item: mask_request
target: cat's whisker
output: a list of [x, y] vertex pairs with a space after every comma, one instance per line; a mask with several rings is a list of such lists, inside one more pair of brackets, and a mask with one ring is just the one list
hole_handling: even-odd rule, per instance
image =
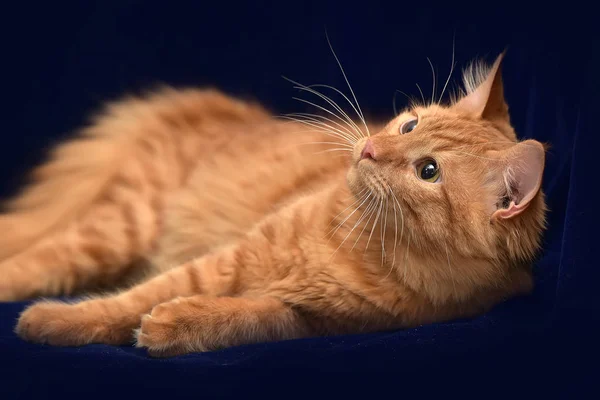
[[[395, 202], [392, 202], [394, 213], [394, 239], [393, 256], [391, 265], [389, 270], [387, 274], [382, 280], [384, 280], [388, 278], [392, 272], [395, 266], [396, 256], [396, 252], [398, 240], [398, 229], [396, 205]], [[390, 186], [386, 184], [390, 193], [394, 194], [393, 193]]]
[[438, 100], [438, 105], [440, 104], [441, 100], [451, 78], [455, 65], [455, 36], [453, 36], [452, 52], [452, 56], [451, 67], [449, 74]]
[[[313, 94], [317, 96], [322, 99], [334, 108], [334, 110], [339, 112], [345, 118], [347, 123], [362, 137], [362, 133], [360, 129], [341, 107], [332, 99], [328, 96], [319, 91], [314, 89], [310, 86], [304, 85], [285, 77], [283, 78], [296, 85], [294, 88]], [[318, 86], [317, 84], [312, 86]], [[336, 88], [335, 90], [339, 92]], [[293, 98], [297, 100], [297, 98]]]
[[301, 115], [297, 114], [289, 114], [286, 116], [293, 118], [304, 121], [309, 121], [314, 123], [325, 128], [336, 132], [342, 135], [349, 137], [354, 137], [352, 132], [345, 130], [341, 130], [332, 126], [329, 124], [316, 118], [310, 114], [305, 114]]
[[371, 136], [363, 114], [359, 104], [353, 90], [351, 86], [344, 70], [341, 64], [341, 63], [332, 47], [331, 43], [327, 34], [326, 35], [327, 41], [331, 50], [331, 51], [335, 58], [351, 93], [358, 109], [360, 117], [367, 131], [368, 136]]
[[447, 256], [448, 266], [450, 274], [450, 276], [453, 286], [454, 293], [455, 295], [455, 299], [458, 299], [458, 293], [457, 295], [456, 285], [452, 268], [450, 261], [450, 258], [447, 243], [446, 241], [444, 242]]
[[409, 255], [410, 245], [411, 241], [412, 233], [409, 228], [407, 243], [407, 246], [404, 259], [404, 281], [406, 281], [407, 277], [407, 273], [408, 267], [407, 267]]
[[[476, 143], [469, 145], [465, 145], [458, 147], [460, 148], [469, 147], [480, 146], [484, 146], [494, 144], [502, 144], [508, 146], [506, 147], [511, 147], [517, 144], [517, 143], [510, 141], [503, 140], [501, 141], [484, 141], [477, 143]], [[536, 145], [528, 143], [523, 142], [519, 142], [519, 145], [524, 146], [537, 147]]]
[[[293, 99], [310, 105], [315, 107], [333, 116], [341, 121], [345, 123], [354, 131], [356, 131], [356, 128], [354, 127], [341, 117], [329, 110], [317, 104], [307, 100], [295, 97], [293, 97]], [[359, 136], [354, 138], [357, 140], [360, 138], [360, 134]]]
[[328, 88], [335, 91], [336, 92], [342, 96], [351, 106], [356, 113], [361, 119], [365, 125], [365, 127], [367, 126], [365, 121], [362, 115], [357, 109], [348, 97], [342, 92], [338, 89], [330, 85], [322, 84], [315, 84], [307, 86], [311, 88], [316, 87], [321, 87]]
[[306, 118], [303, 119], [290, 116], [281, 116], [280, 118], [286, 119], [292, 122], [300, 123], [318, 130], [322, 132], [329, 133], [332, 135], [342, 138], [349, 143], [352, 144], [356, 141], [355, 137], [350, 135], [343, 131], [335, 130], [330, 126], [326, 124], [321, 121], [314, 121], [310, 119]]
[[408, 100], [409, 104], [412, 106], [414, 106], [418, 104], [417, 100], [402, 91], [397, 89], [394, 94], [393, 101], [394, 114], [397, 116], [398, 115], [397, 112], [396, 108], [395, 103], [396, 94], [399, 93], [403, 94]]
[[374, 233], [375, 227], [376, 225], [379, 220], [383, 204], [383, 198], [381, 198], [379, 207], [377, 213], [377, 215], [373, 222], [373, 224], [364, 252], [366, 253], [372, 237], [373, 231]]
[[283, 116], [282, 118], [285, 118], [311, 127], [330, 136], [338, 137], [345, 140], [348, 144], [354, 145], [357, 139], [354, 137], [350, 138], [345, 135], [332, 131], [310, 121]]
[[426, 102], [423, 92], [421, 88], [417, 82], [416, 85], [420, 93], [423, 103], [424, 107], [426, 103]]
[[322, 93], [307, 86], [295, 86], [294, 88], [308, 92], [316, 95], [327, 102], [328, 104], [332, 106], [334, 110], [340, 113], [340, 115], [344, 117], [347, 123], [353, 130], [357, 134], [359, 138], [364, 136], [358, 126], [350, 117], [334, 100]]
[[428, 63], [429, 62], [431, 69], [433, 78], [432, 89], [432, 93], [430, 106], [434, 104], [436, 84], [436, 77], [434, 68], [432, 63], [428, 56], [427, 58]]
[[481, 156], [474, 154], [471, 153], [454, 150], [452, 150], [449, 152], [457, 153], [474, 157], [474, 158], [485, 159], [483, 160], [497, 161], [498, 159]]
[[403, 239], [404, 225], [404, 220], [402, 208], [395, 194], [389, 185], [388, 184], [388, 189], [389, 189], [395, 202], [395, 203], [398, 207], [399, 213], [400, 211], [401, 226], [400, 243], [401, 243]]
[[[368, 188], [364, 188], [356, 197], [357, 199], [351, 205], [347, 207], [335, 216], [332, 219], [328, 226], [332, 226], [330, 225], [341, 215], [346, 211], [351, 208], [356, 204], [363, 200], [368, 194]], [[348, 199], [350, 199], [355, 196], [352, 196]]]
[[[365, 217], [368, 212], [369, 216], [372, 213], [371, 208], [374, 210], [377, 207], [373, 207], [375, 203], [373, 198], [371, 200], [368, 206], [365, 210], [361, 216], [357, 221], [332, 255], [332, 257], [333, 257], [346, 241]], [[357, 237], [357, 241], [362, 235], [362, 231]], [[351, 252], [356, 244], [356, 241], [355, 244], [350, 251]], [[364, 232], [364, 227], [363, 230]]]
[[[368, 215], [368, 219], [366, 220], [360, 233], [357, 237], [354, 244], [351, 249], [350, 252], [354, 250], [354, 249], [358, 243], [370, 221], [375, 212], [377, 208], [377, 203], [373, 200], [370, 205], [372, 206], [367, 214], [366, 210], [364, 216]], [[366, 218], [362, 218], [356, 223], [358, 224], [363, 220]]]
[[388, 208], [388, 198], [386, 195], [385, 199], [384, 218], [384, 223], [382, 231], [381, 229], [381, 233], [382, 259], [382, 266], [383, 266], [385, 258], [386, 258], [385, 245], [385, 234], [387, 231], [387, 217], [389, 209]]
[[336, 228], [332, 229], [332, 231], [328, 232], [327, 235], [331, 233], [331, 237], [333, 237], [341, 227], [342, 226], [344, 225], [346, 221], [360, 209], [366, 201], [370, 199], [373, 194], [370, 191], [369, 193], [365, 199], [358, 205], [354, 211], [343, 220]]
[[353, 133], [352, 131], [348, 130], [348, 128], [333, 120], [325, 116], [317, 114], [305, 113], [294, 113], [290, 114], [287, 114], [294, 117], [308, 117], [321, 119], [333, 124], [337, 126], [337, 127], [350, 135], [354, 134]]
[[314, 154], [319, 154], [338, 151], [343, 151], [347, 152], [352, 153], [352, 150], [344, 148], [339, 148], [337, 149], [331, 149], [325, 150], [318, 152], [317, 152]]
[[352, 148], [354, 147], [348, 144], [337, 142], [317, 141], [315, 142], [309, 142], [297, 144], [297, 146], [305, 146], [312, 145], [325, 144], [329, 144], [336, 145], [344, 147]]
[[299, 123], [311, 128], [309, 129], [300, 130], [292, 131], [287, 131], [290, 133], [300, 134], [304, 133], [315, 132], [321, 132], [329, 136], [341, 139], [343, 139], [344, 143], [352, 145], [354, 144], [351, 139], [341, 135], [339, 133], [331, 131], [324, 127], [318, 126], [313, 125], [309, 122], [301, 120], [293, 119], [290, 117], [284, 117], [280, 117], [291, 120], [285, 123]]
[[342, 143], [336, 142], [310, 142], [308, 143], [301, 143], [296, 145], [299, 146], [303, 146], [318, 145], [323, 144], [327, 145], [331, 145], [342, 146], [340, 147], [336, 147], [339, 149], [343, 149], [352, 152], [354, 148], [353, 146]]

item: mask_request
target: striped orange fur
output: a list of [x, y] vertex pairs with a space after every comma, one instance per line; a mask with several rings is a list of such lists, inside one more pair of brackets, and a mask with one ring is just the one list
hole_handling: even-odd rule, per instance
[[[303, 121], [283, 122], [259, 106], [227, 97], [218, 91], [166, 89], [147, 97], [127, 99], [112, 105], [80, 137], [59, 147], [51, 160], [37, 170], [33, 181], [0, 218], [0, 230], [7, 233], [0, 241], [0, 300], [8, 301], [110, 288], [112, 295], [94, 295], [73, 304], [42, 300], [23, 311], [15, 330], [23, 339], [55, 345], [120, 344], [133, 341], [156, 356], [167, 356], [252, 343], [312, 336], [379, 331], [477, 315], [508, 298], [531, 291], [531, 263], [539, 249], [546, 211], [541, 184], [545, 147], [535, 140], [517, 141], [502, 92], [501, 55], [489, 69], [472, 68], [465, 78], [467, 93], [449, 105], [430, 104], [411, 107], [389, 122], [369, 124], [344, 119], [307, 117]], [[437, 173], [430, 182], [424, 174], [424, 166]]]

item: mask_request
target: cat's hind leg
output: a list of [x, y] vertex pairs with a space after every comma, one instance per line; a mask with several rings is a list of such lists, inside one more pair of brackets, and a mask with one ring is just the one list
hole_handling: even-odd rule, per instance
[[91, 343], [122, 344], [133, 340], [133, 330], [139, 327], [143, 315], [149, 313], [154, 306], [180, 296], [186, 297], [201, 294], [212, 296], [230, 295], [236, 292], [237, 278], [235, 255], [232, 250], [224, 250], [190, 262], [154, 277], [130, 289], [111, 296], [93, 298], [72, 304], [54, 301], [48, 302], [39, 302], [26, 309], [22, 314], [15, 330], [20, 337], [30, 341], [55, 345], [81, 345]]
[[144, 273], [143, 269], [142, 255], [150, 251], [153, 242], [158, 233], [158, 217], [160, 210], [149, 202], [140, 201], [135, 204], [133, 199], [129, 202], [116, 203], [111, 201], [95, 204], [81, 220], [74, 221], [64, 229], [45, 238], [21, 252], [0, 262], [0, 301], [16, 301], [42, 296], [69, 295], [84, 289], [102, 289], [114, 286], [119, 283], [129, 274]]

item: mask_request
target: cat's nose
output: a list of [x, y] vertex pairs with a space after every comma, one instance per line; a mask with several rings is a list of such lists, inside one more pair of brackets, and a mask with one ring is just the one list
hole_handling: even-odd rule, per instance
[[376, 157], [375, 150], [371, 141], [371, 139], [368, 139], [361, 153], [361, 160], [364, 159], [369, 159], [376, 160]]

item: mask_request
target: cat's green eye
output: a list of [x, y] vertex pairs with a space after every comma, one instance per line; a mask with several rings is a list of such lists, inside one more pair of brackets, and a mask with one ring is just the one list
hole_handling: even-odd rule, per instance
[[419, 164], [416, 171], [419, 178], [425, 181], [430, 183], [434, 183], [438, 181], [440, 176], [440, 171], [438, 166], [435, 160], [429, 159]]

